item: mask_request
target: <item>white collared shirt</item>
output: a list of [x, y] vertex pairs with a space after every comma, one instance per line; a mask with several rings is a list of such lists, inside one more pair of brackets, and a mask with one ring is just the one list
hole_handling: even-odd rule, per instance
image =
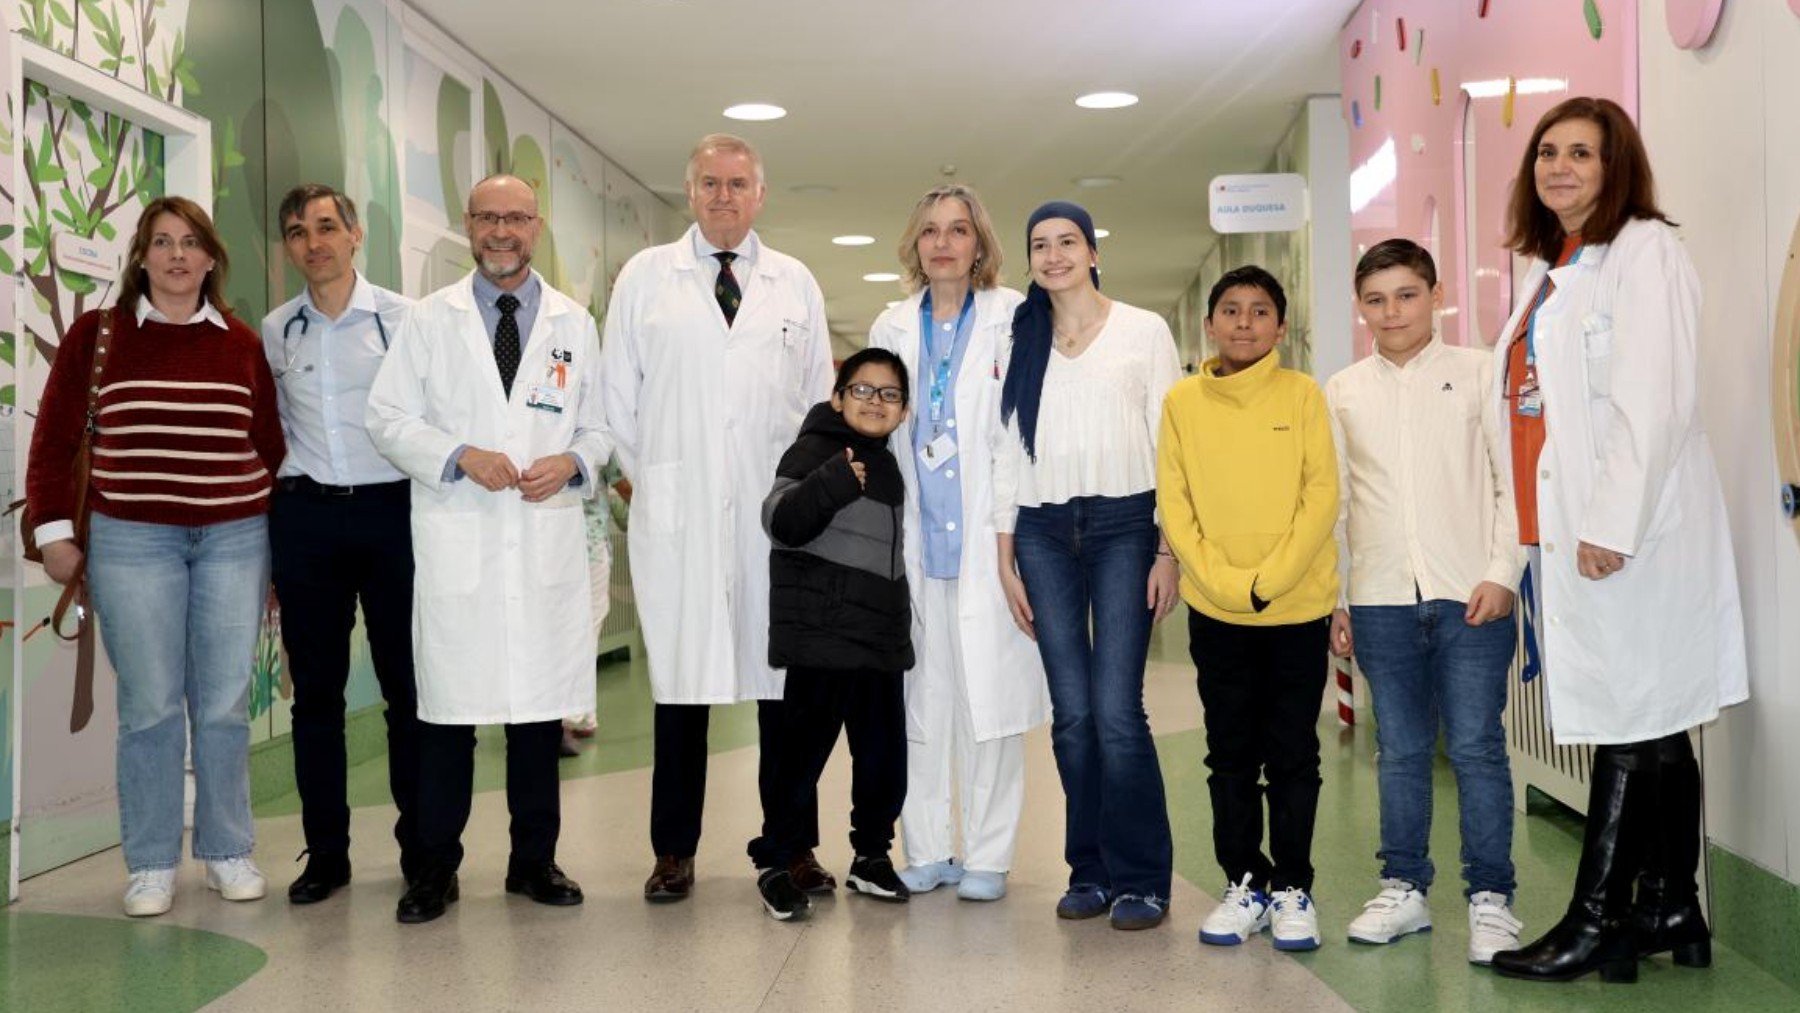
[[[732, 266], [733, 276], [738, 282], [740, 294], [746, 291], [760, 250], [760, 240], [753, 230], [746, 235], [744, 240], [730, 251], [737, 254]], [[693, 233], [696, 256], [703, 268], [709, 269], [711, 285], [716, 285], [721, 269], [721, 263], [714, 255], [724, 250], [709, 242], [700, 229], [694, 228]]]
[[352, 296], [337, 320], [327, 319], [313, 304], [310, 288], [264, 317], [261, 330], [264, 350], [276, 381], [279, 409], [288, 451], [278, 477], [307, 476], [322, 484], [347, 486], [402, 481], [405, 476], [377, 452], [366, 430], [365, 409], [370, 387], [412, 300], [372, 284], [358, 272]]
[[1338, 530], [1341, 560], [1349, 560], [1345, 597], [1349, 605], [1409, 605], [1424, 599], [1467, 602], [1476, 585], [1487, 580], [1516, 591], [1523, 564], [1504, 442], [1510, 437], [1498, 423], [1500, 413], [1483, 410], [1492, 385], [1493, 353], [1484, 349], [1445, 346], [1436, 336], [1413, 359], [1399, 367], [1377, 352], [1333, 375], [1324, 387], [1338, 453], [1341, 502]]
[[153, 306], [147, 296], [140, 296], [135, 307], [135, 322], [140, 326], [146, 321], [169, 324], [178, 323], [183, 325], [208, 322], [222, 329], [228, 329], [228, 325], [219, 311], [210, 301], [203, 300], [198, 310], [186, 321], [173, 321]]

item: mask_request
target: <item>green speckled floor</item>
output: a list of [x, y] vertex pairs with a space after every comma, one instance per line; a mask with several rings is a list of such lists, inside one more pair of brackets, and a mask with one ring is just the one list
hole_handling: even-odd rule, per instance
[[[588, 890], [584, 908], [551, 911], [508, 897], [499, 889], [506, 851], [499, 736], [482, 738], [461, 903], [440, 922], [409, 930], [391, 921], [399, 886], [387, 830], [392, 818], [381, 760], [352, 770], [357, 881], [327, 904], [296, 910], [277, 898], [297, 868], [286, 860], [300, 849], [296, 799], [288, 795], [259, 808], [258, 858], [272, 879], [272, 896], [260, 904], [226, 904], [202, 889], [197, 867], [185, 868], [175, 911], [153, 923], [127, 922], [115, 914], [122, 874], [114, 851], [25, 883], [24, 902], [0, 916], [0, 1010], [181, 1009], [420, 1009], [569, 1008], [662, 1009], [1023, 1008], [1042, 1009], [1523, 1010], [1800, 1010], [1800, 996], [1723, 945], [1710, 973], [1650, 961], [1638, 986], [1536, 985], [1502, 980], [1465, 964], [1466, 922], [1456, 879], [1454, 789], [1447, 767], [1438, 770], [1436, 931], [1386, 947], [1352, 947], [1342, 929], [1375, 887], [1376, 799], [1372, 734], [1321, 721], [1326, 773], [1315, 850], [1325, 948], [1299, 957], [1275, 953], [1264, 937], [1234, 950], [1199, 946], [1194, 932], [1222, 878], [1211, 856], [1199, 715], [1178, 618], [1160, 629], [1146, 691], [1169, 791], [1179, 872], [1169, 924], [1149, 933], [1115, 933], [1100, 923], [1058, 923], [1049, 913], [1063, 881], [1060, 796], [1044, 730], [1029, 739], [1027, 811], [1009, 899], [996, 905], [968, 905], [940, 892], [897, 908], [839, 895], [803, 925], [775, 925], [761, 915], [741, 847], [757, 818], [753, 706], [716, 709], [709, 800], [696, 898], [673, 908], [644, 905], [637, 893], [650, 863], [646, 838], [650, 712], [642, 668], [611, 664], [600, 676], [601, 732], [581, 757], [565, 761], [563, 864]], [[1518, 823], [1519, 910], [1531, 931], [1547, 927], [1560, 912], [1578, 847], [1579, 822], [1549, 805]], [[826, 774], [822, 858], [842, 873], [848, 766], [841, 751]]]

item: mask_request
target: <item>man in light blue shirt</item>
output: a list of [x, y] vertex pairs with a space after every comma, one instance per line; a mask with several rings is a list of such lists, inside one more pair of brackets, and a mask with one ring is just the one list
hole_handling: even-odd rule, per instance
[[410, 530], [410, 482], [376, 451], [364, 424], [368, 391], [412, 300], [369, 283], [352, 264], [363, 237], [351, 199], [322, 184], [304, 184], [286, 194], [277, 212], [287, 257], [308, 281], [304, 291], [269, 314], [261, 324], [264, 350], [276, 379], [281, 419], [289, 453], [278, 473], [270, 517], [273, 579], [282, 612], [282, 634], [293, 684], [292, 737], [308, 864], [289, 889], [290, 903], [320, 902], [350, 879], [344, 719], [351, 643], [357, 603], [361, 601], [370, 653], [386, 707], [390, 788], [399, 813], [395, 829], [403, 875], [412, 880], [419, 863], [416, 823], [419, 755], [411, 633], [414, 564]]

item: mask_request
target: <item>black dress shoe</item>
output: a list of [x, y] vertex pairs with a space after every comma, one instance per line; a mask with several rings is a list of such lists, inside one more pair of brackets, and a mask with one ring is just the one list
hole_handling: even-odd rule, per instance
[[410, 885], [400, 900], [397, 909], [397, 921], [407, 924], [418, 924], [433, 920], [444, 914], [448, 905], [459, 900], [459, 891], [457, 873], [439, 868], [425, 871]]
[[538, 903], [555, 906], [569, 906], [581, 904], [584, 899], [582, 891], [578, 884], [568, 878], [554, 862], [547, 862], [540, 865], [523, 867], [519, 866], [511, 867], [505, 880], [505, 889], [508, 893], [523, 894]]
[[351, 877], [351, 867], [347, 855], [340, 853], [306, 852], [309, 857], [304, 871], [288, 888], [288, 898], [290, 903], [303, 905], [316, 903], [327, 899], [337, 888], [347, 885]]

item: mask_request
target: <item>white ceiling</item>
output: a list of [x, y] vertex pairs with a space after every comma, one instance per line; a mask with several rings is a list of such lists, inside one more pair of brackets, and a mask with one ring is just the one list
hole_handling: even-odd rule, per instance
[[[1171, 309], [1212, 240], [1207, 224], [1206, 182], [1217, 173], [1261, 170], [1308, 95], [1337, 91], [1336, 34], [1357, 0], [705, 0], [540, 0], [472, 3], [467, 0], [411, 0], [422, 12], [637, 177], [686, 212], [680, 181], [691, 144], [704, 133], [724, 129], [750, 138], [764, 153], [770, 193], [757, 230], [774, 247], [802, 259], [821, 281], [834, 333], [859, 337], [899, 287], [860, 280], [867, 272], [896, 270], [896, 239], [917, 196], [945, 179], [945, 166], [986, 198], [1005, 248], [1007, 283], [1024, 288], [1023, 224], [1033, 207], [1049, 199], [1076, 199], [1113, 235], [1100, 243], [1107, 292], [1162, 313]], [[1074, 97], [1095, 90], [1125, 90], [1141, 96], [1138, 106], [1106, 112], [1077, 108]], [[786, 119], [741, 124], [720, 115], [725, 106], [752, 100], [785, 106]], [[846, 232], [876, 236], [874, 246], [844, 249], [828, 240]], [[1104, 189], [1078, 189], [1073, 178], [1118, 175], [1123, 182]], [[829, 184], [831, 193], [793, 192], [801, 184]]]

